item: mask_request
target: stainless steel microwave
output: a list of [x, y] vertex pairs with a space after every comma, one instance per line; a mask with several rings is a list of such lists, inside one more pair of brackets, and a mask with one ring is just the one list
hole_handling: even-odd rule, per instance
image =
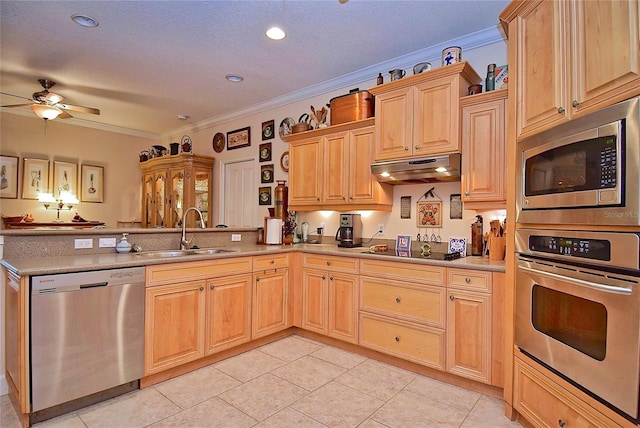
[[636, 97], [570, 121], [521, 141], [518, 145], [521, 162], [521, 170], [517, 177], [517, 221], [521, 223], [634, 226], [640, 225], [640, 129], [639, 98]]

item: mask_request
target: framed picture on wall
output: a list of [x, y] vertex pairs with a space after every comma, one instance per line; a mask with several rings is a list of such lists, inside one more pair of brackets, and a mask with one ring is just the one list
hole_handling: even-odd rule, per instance
[[18, 192], [18, 170], [19, 158], [10, 156], [0, 156], [0, 198], [5, 198], [16, 199]]
[[274, 120], [270, 120], [262, 123], [262, 140], [268, 140], [274, 138], [275, 132]]
[[236, 148], [246, 147], [251, 145], [250, 132], [250, 127], [246, 127], [238, 130], [227, 132], [227, 150], [238, 149]]
[[273, 164], [270, 164], [266, 165], [262, 165], [261, 168], [261, 183], [273, 183], [274, 181], [274, 166]]
[[271, 188], [270, 186], [268, 187], [259, 187], [259, 205], [271, 205]]
[[77, 164], [68, 162], [54, 161], [54, 197], [58, 197], [60, 192], [67, 191], [77, 196]]
[[23, 162], [22, 199], [38, 199], [38, 195], [49, 191], [49, 161], [45, 159], [37, 159], [25, 158]]
[[442, 201], [417, 201], [417, 210], [416, 221], [418, 229], [419, 228], [431, 227], [442, 228]]
[[99, 166], [85, 165], [81, 165], [81, 183], [80, 200], [83, 202], [95, 202], [100, 203], [104, 202], [104, 168]]
[[271, 143], [264, 143], [259, 145], [259, 161], [262, 162], [271, 161], [272, 157], [272, 150]]

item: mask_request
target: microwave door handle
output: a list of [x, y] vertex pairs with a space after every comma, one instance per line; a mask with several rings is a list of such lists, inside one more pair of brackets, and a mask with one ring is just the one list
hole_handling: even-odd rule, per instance
[[571, 283], [578, 286], [591, 288], [600, 291], [618, 294], [631, 295], [633, 291], [631, 288], [604, 285], [592, 282], [569, 277], [562, 275], [530, 268], [521, 266], [519, 266], [518, 269], [555, 279]]

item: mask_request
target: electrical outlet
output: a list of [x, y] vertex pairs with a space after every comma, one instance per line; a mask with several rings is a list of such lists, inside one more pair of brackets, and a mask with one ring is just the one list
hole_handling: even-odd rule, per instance
[[378, 233], [383, 235], [384, 233], [384, 224], [379, 224], [378, 227]]
[[93, 239], [75, 239], [74, 244], [74, 249], [89, 249], [93, 248]]
[[116, 238], [99, 238], [99, 248], [112, 248], [116, 247]]
[[241, 234], [232, 234], [231, 237], [232, 242], [237, 242], [241, 241]]

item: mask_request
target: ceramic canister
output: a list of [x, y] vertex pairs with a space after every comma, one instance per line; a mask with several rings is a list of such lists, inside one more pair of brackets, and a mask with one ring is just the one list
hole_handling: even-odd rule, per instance
[[453, 46], [445, 48], [442, 52], [442, 66], [451, 65], [462, 61], [462, 48], [457, 46]]

